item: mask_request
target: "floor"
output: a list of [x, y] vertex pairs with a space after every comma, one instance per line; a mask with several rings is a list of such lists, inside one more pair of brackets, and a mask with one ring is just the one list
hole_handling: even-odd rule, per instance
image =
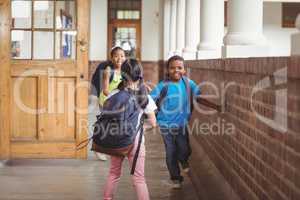
[[[93, 153], [89, 153], [88, 160], [10, 160], [4, 166], [0, 167], [0, 200], [91, 200], [102, 199], [103, 186], [109, 169], [109, 161], [100, 161], [96, 159]], [[189, 177], [185, 174], [185, 181], [182, 188], [178, 190], [172, 189], [169, 180], [168, 172], [165, 164], [164, 149], [161, 137], [156, 131], [146, 133], [146, 147], [147, 151], [146, 162], [146, 177], [150, 195], [152, 200], [198, 200], [196, 192], [191, 182]], [[121, 180], [115, 196], [115, 200], [136, 200], [135, 193], [131, 181], [129, 173], [128, 163], [126, 161], [123, 166], [123, 171]], [[89, 116], [90, 123], [94, 120], [94, 113]]]
[[[89, 160], [12, 160], [7, 162], [6, 165], [0, 168], [0, 200], [89, 200], [102, 199], [102, 191], [106, 175], [107, 177], [109, 166], [109, 161], [104, 162], [96, 160], [91, 153]], [[186, 177], [182, 189], [178, 190], [171, 189], [168, 179], [168, 174], [164, 160], [164, 151], [160, 135], [151, 133], [146, 136], [147, 155], [146, 166], [146, 176], [151, 198], [154, 200], [193, 200], [197, 199], [195, 191], [188, 177]], [[124, 200], [132, 200], [136, 199], [129, 173], [128, 163], [126, 162], [123, 167], [123, 173], [116, 195], [115, 199]]]

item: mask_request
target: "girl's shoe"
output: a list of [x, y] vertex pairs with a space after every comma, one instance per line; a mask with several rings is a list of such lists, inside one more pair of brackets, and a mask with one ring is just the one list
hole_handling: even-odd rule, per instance
[[107, 161], [107, 156], [104, 154], [97, 152], [95, 152], [96, 157], [100, 160], [103, 161]]

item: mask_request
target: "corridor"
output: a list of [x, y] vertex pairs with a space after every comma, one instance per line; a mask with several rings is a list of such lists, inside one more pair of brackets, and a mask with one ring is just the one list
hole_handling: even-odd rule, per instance
[[[109, 161], [104, 162], [96, 160], [92, 152], [87, 160], [68, 160], [64, 159], [58, 160], [13, 160], [9, 161], [2, 167], [0, 167], [0, 200], [91, 200], [102, 199], [102, 192], [105, 179], [109, 169]], [[164, 159], [164, 149], [160, 135], [153, 133], [147, 134], [146, 139], [147, 156], [146, 165], [146, 177], [152, 200], [194, 200], [199, 199], [189, 177], [185, 175], [185, 181], [181, 190], [176, 190], [172, 189], [168, 179], [168, 174]], [[123, 164], [123, 170], [122, 177], [116, 195], [116, 200], [132, 200], [136, 199], [134, 190], [130, 179], [128, 163]]]

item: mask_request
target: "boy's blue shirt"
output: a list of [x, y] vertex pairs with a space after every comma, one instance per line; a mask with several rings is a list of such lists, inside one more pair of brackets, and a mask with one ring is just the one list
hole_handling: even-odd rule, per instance
[[[154, 88], [150, 94], [155, 101], [160, 95], [162, 89], [167, 83], [168, 87], [167, 95], [162, 102], [161, 108], [157, 115], [157, 121], [160, 127], [174, 127], [183, 126], [187, 125], [191, 115], [190, 110], [190, 101], [189, 96], [187, 93], [187, 89], [183, 78], [178, 82], [162, 81]], [[200, 89], [193, 80], [191, 80], [186, 77], [183, 77], [188, 80], [192, 91], [194, 96], [198, 96], [201, 92]]]

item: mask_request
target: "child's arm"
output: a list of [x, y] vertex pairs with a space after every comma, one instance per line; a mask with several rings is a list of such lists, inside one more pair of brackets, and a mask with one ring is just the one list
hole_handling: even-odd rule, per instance
[[144, 127], [146, 131], [151, 129], [157, 126], [156, 116], [155, 115], [155, 111], [157, 108], [154, 101], [153, 100], [150, 96], [148, 96], [148, 100], [149, 100], [147, 105], [145, 109], [144, 108], [144, 112], [147, 116], [147, 119], [145, 124]]
[[218, 110], [216, 111], [220, 112], [222, 111], [221, 106], [222, 105], [218, 105], [212, 102], [211, 102], [206, 99], [203, 98], [199, 96], [195, 98], [197, 99], [196, 100], [198, 103], [213, 109]]
[[156, 127], [157, 126], [155, 113], [153, 112], [149, 113], [147, 113], [148, 119], [147, 120], [149, 124], [153, 127]]
[[147, 115], [147, 119], [145, 124], [144, 125], [144, 130], [147, 131], [148, 131], [156, 127], [157, 126], [155, 113], [153, 112], [145, 114]]
[[103, 75], [102, 85], [103, 87], [102, 86], [103, 94], [106, 96], [110, 95], [109, 94], [109, 83], [110, 75], [111, 71], [109, 70], [111, 70], [108, 66], [107, 69], [104, 70]]
[[193, 94], [197, 103], [201, 104], [210, 108], [217, 110], [219, 112], [221, 112], [222, 111], [221, 106], [222, 105], [218, 105], [201, 97], [201, 92], [200, 87], [197, 86], [195, 82], [191, 80], [190, 82]]

